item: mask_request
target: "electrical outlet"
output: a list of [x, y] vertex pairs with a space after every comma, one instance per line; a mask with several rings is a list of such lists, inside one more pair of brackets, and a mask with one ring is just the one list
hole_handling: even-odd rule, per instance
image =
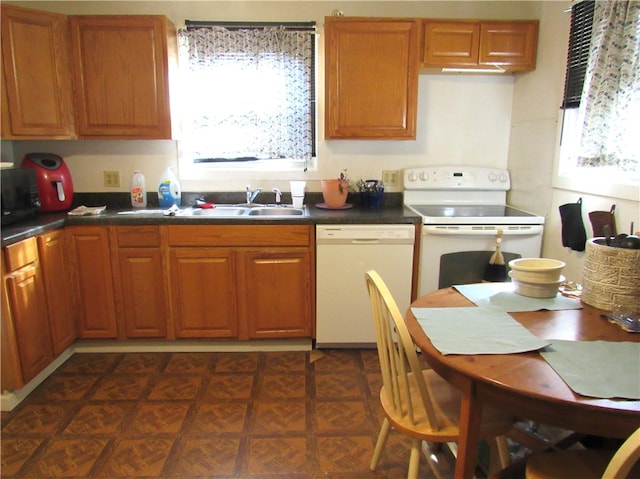
[[382, 180], [385, 186], [399, 186], [400, 176], [398, 170], [383, 170], [382, 175]]
[[104, 186], [107, 187], [119, 187], [120, 185], [120, 178], [119, 171], [103, 171], [104, 179]]

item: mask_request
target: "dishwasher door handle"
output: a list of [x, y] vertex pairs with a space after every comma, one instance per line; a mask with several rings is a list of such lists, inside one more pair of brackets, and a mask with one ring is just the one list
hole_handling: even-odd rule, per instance
[[381, 240], [373, 238], [371, 239], [353, 239], [351, 240], [351, 244], [379, 244]]

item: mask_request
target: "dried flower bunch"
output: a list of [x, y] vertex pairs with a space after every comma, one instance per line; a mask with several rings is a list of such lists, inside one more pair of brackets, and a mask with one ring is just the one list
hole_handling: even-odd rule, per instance
[[340, 172], [340, 174], [338, 178], [339, 181], [338, 186], [340, 193], [344, 193], [345, 184], [346, 182], [346, 188], [348, 189], [350, 185], [350, 180], [347, 171], [347, 169], [345, 169]]

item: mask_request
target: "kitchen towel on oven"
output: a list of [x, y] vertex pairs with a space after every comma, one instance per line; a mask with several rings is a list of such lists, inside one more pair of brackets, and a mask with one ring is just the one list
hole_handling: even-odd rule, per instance
[[576, 251], [584, 251], [586, 242], [586, 232], [582, 218], [581, 205], [582, 207], [582, 197], [575, 203], [570, 203], [559, 206], [559, 210], [561, 218], [562, 228], [562, 245]]

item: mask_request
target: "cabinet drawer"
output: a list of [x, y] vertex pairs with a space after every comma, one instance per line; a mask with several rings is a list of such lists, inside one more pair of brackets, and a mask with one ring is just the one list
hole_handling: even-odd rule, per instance
[[35, 238], [30, 238], [6, 247], [4, 252], [7, 270], [7, 272], [12, 272], [30, 263], [36, 262], [38, 258], [37, 247], [37, 242]]
[[125, 227], [116, 227], [117, 247], [158, 247], [160, 243], [159, 227], [155, 226], [129, 226]]
[[170, 246], [309, 246], [311, 242], [311, 227], [307, 225], [293, 225], [289, 226], [281, 225], [200, 225], [194, 226], [187, 225], [183, 226], [168, 226], [168, 242]]

